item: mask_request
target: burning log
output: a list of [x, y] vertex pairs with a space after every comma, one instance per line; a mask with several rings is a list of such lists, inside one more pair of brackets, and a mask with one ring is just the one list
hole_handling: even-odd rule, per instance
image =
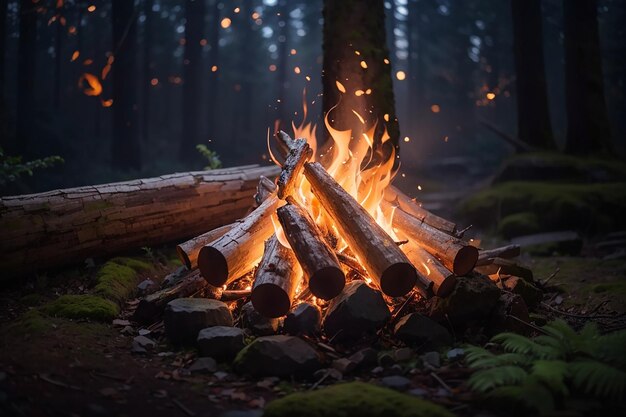
[[0, 262], [3, 278], [80, 261], [88, 257], [109, 255], [136, 247], [157, 245], [200, 234], [212, 228], [227, 224], [244, 215], [250, 207], [250, 199], [261, 175], [273, 176], [279, 173], [277, 166], [261, 167], [255, 165], [219, 170], [181, 173], [116, 183], [59, 190], [36, 194], [0, 198]]
[[250, 214], [221, 237], [202, 248], [199, 253], [197, 263], [202, 275], [211, 285], [222, 286], [229, 283], [250, 271], [262, 256], [263, 252], [263, 247], [262, 243], [275, 232], [271, 218], [279, 204], [277, 196], [271, 196]]
[[386, 295], [393, 296], [402, 296], [409, 292], [417, 282], [417, 272], [406, 256], [398, 247], [393, 240], [376, 222], [367, 211], [330, 176], [319, 163], [306, 163], [304, 173], [311, 186], [313, 193], [329, 215], [333, 218], [345, 240], [349, 243], [351, 249], [363, 264], [370, 276]]
[[134, 320], [141, 323], [150, 323], [155, 321], [162, 315], [167, 303], [178, 298], [184, 298], [192, 296], [200, 292], [207, 298], [220, 299], [223, 293], [221, 288], [212, 286], [205, 281], [197, 270], [189, 273], [183, 280], [171, 287], [160, 290], [149, 295], [142, 299], [137, 306], [133, 316]]
[[455, 237], [449, 235], [423, 222], [398, 208], [394, 211], [393, 226], [412, 239], [429, 253], [439, 259], [445, 267], [453, 272], [458, 276], [462, 276], [472, 271], [478, 259], [478, 249]]
[[229, 224], [212, 230], [178, 245], [176, 249], [181, 262], [185, 265], [187, 269], [191, 270], [197, 267], [197, 263], [198, 255], [201, 249], [201, 248], [217, 239], [233, 228], [235, 224]]
[[476, 271], [477, 271], [485, 275], [493, 276], [502, 275], [510, 275], [520, 277], [531, 283], [535, 281], [531, 270], [518, 264], [518, 263], [510, 259], [498, 258], [493, 258], [492, 263], [476, 267]]
[[495, 258], [503, 258], [507, 259], [514, 258], [520, 255], [521, 251], [520, 246], [516, 244], [511, 244], [513, 245], [509, 245], [488, 250], [481, 250], [479, 254], [478, 260], [476, 266], [481, 266], [491, 264]]
[[286, 237], [308, 280], [309, 289], [316, 297], [329, 300], [337, 296], [343, 289], [345, 285], [345, 275], [334, 252], [325, 242], [321, 232], [305, 210], [298, 205], [292, 198], [288, 196], [288, 203], [277, 210], [278, 216]]
[[261, 205], [269, 196], [277, 191], [277, 187], [275, 183], [271, 180], [265, 176], [261, 176], [257, 187], [257, 191], [254, 197], [256, 202], [257, 206]]
[[453, 235], [456, 233], [456, 224], [438, 216], [421, 207], [414, 199], [412, 199], [394, 186], [390, 186], [385, 189], [384, 196], [384, 200], [388, 203], [396, 205], [405, 212], [419, 219], [425, 223], [448, 234]]
[[276, 318], [286, 315], [289, 311], [296, 291], [301, 281], [302, 271], [292, 250], [285, 247], [278, 241], [277, 237], [274, 235], [266, 241], [263, 257], [256, 271], [251, 296], [251, 301], [256, 311], [267, 318]]
[[452, 272], [447, 269], [435, 258], [413, 241], [409, 240], [410, 241], [401, 246], [402, 249], [419, 273], [428, 281], [423, 283], [427, 286], [429, 281], [435, 296], [442, 297], [446, 297], [453, 291], [456, 285], [456, 277]]
[[297, 182], [304, 167], [304, 165], [311, 157], [313, 153], [305, 139], [297, 139], [290, 142], [284, 142], [289, 144], [290, 149], [277, 182], [278, 188], [278, 194], [279, 198], [284, 199], [288, 196], [293, 194]]

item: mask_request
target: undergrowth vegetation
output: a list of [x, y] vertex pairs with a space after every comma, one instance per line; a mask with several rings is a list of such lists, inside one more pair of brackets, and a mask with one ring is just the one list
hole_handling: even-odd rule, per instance
[[626, 395], [626, 331], [622, 331], [601, 335], [595, 324], [590, 322], [578, 333], [562, 320], [556, 320], [540, 328], [543, 334], [532, 339], [515, 333], [501, 333], [492, 338], [492, 342], [500, 352], [494, 353], [482, 347], [471, 346], [466, 349], [468, 366], [477, 370], [469, 380], [470, 387], [481, 395], [486, 402], [501, 407], [508, 406], [513, 414], [539, 413], [545, 415], [560, 411], [567, 411], [569, 415], [587, 414], [591, 412], [609, 412], [624, 411], [622, 402]]

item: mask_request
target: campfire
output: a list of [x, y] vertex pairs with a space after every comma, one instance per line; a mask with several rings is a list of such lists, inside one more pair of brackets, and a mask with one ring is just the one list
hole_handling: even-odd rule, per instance
[[[360, 137], [352, 137], [352, 132], [335, 130], [326, 117], [325, 124], [333, 140], [318, 148], [315, 138], [315, 128], [308, 125], [294, 128], [297, 138], [293, 139], [286, 132], [278, 131], [275, 136], [279, 155], [269, 152], [275, 163], [282, 168], [276, 181], [261, 177], [255, 197], [256, 208], [240, 221], [213, 230], [181, 244], [177, 248], [180, 257], [187, 269], [200, 271], [194, 274], [194, 283], [204, 278], [213, 292], [222, 292], [221, 299], [232, 299], [249, 295], [254, 309], [261, 315], [271, 319], [284, 316], [301, 301], [309, 301], [323, 308], [331, 300], [340, 295], [347, 283], [358, 280], [383, 293], [388, 303], [395, 303], [397, 297], [417, 294], [424, 298], [448, 296], [455, 288], [457, 276], [464, 276], [473, 270], [479, 258], [479, 250], [463, 240], [454, 223], [435, 215], [391, 185], [396, 157], [386, 132], [377, 147], [373, 141], [375, 125]], [[379, 149], [392, 149], [386, 154]]]

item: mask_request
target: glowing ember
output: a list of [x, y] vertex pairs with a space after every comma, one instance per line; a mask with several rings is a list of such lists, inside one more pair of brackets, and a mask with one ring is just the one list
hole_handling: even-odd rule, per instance
[[226, 28], [230, 27], [232, 22], [230, 18], [223, 18], [220, 23], [222, 28], [226, 29]]
[[[83, 90], [84, 94], [88, 96], [99, 96], [102, 92], [102, 86], [99, 80], [95, 75], [88, 73], [84, 73], [80, 78], [78, 84], [79, 88], [84, 88]], [[84, 87], [85, 81], [88, 85], [88, 87]]]
[[404, 80], [405, 80], [406, 76], [405, 72], [400, 70], [401, 71], [397, 71], [396, 76], [397, 79], [401, 81]]

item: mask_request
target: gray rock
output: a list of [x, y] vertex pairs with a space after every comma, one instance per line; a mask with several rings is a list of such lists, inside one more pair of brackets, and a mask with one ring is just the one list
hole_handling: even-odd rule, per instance
[[413, 344], [428, 349], [434, 349], [441, 346], [451, 344], [452, 339], [447, 329], [430, 319], [418, 313], [411, 313], [401, 318], [395, 326], [394, 331], [395, 337], [408, 344]]
[[390, 312], [380, 292], [371, 288], [362, 281], [353, 281], [345, 286], [341, 294], [331, 301], [324, 318], [324, 331], [328, 337], [333, 337], [337, 340], [355, 339], [367, 334], [373, 334], [384, 325], [390, 317]]
[[421, 356], [422, 361], [426, 364], [434, 368], [436, 368], [440, 367], [441, 363], [440, 355], [439, 353], [435, 351], [430, 351], [432, 352], [427, 352]]
[[190, 271], [184, 266], [179, 266], [181, 267], [176, 268], [173, 272], [169, 274], [162, 280], [161, 285], [162, 289], [170, 287], [181, 281]]
[[376, 364], [378, 355], [377, 351], [372, 348], [365, 348], [358, 351], [351, 355], [348, 359], [356, 364], [356, 370], [361, 369], [367, 366], [374, 365]]
[[244, 339], [244, 331], [238, 327], [216, 326], [212, 326], [201, 330], [198, 335], [197, 344], [199, 351], [202, 356], [209, 356], [221, 360], [230, 360], [245, 346]]
[[389, 375], [400, 375], [404, 374], [404, 371], [401, 365], [397, 364], [394, 364], [386, 370], [386, 374]]
[[267, 318], [258, 313], [254, 308], [251, 302], [249, 302], [243, 305], [240, 312], [243, 326], [251, 331], [254, 335], [263, 336], [272, 335], [277, 332], [279, 324], [279, 320], [275, 318], [273, 319]]
[[216, 371], [217, 367], [216, 361], [212, 358], [208, 357], [199, 357], [189, 368], [190, 373], [211, 373]]
[[356, 363], [352, 362], [350, 359], [346, 358], [338, 358], [340, 359], [335, 359], [332, 363], [332, 367], [337, 370], [341, 372], [343, 374], [347, 374], [353, 371], [356, 367]]
[[150, 279], [146, 279], [142, 281], [137, 285], [137, 290], [139, 295], [145, 295], [153, 292], [157, 290], [159, 287], [157, 283]]
[[464, 357], [465, 353], [464, 349], [460, 348], [456, 348], [449, 350], [446, 355], [449, 360], [456, 360], [460, 359]]
[[231, 313], [226, 304], [216, 300], [197, 298], [181, 298], [169, 302], [165, 310], [164, 319], [165, 331], [171, 342], [176, 345], [191, 345], [197, 340], [198, 334], [203, 328], [214, 326], [232, 326], [233, 320]]
[[429, 393], [425, 390], [420, 388], [415, 388], [408, 391], [407, 392], [408, 394], [419, 397], [427, 397]]
[[321, 322], [321, 313], [318, 307], [309, 303], [304, 302], [299, 304], [288, 313], [284, 320], [283, 327], [286, 333], [294, 335], [305, 334], [314, 334], [319, 333]]
[[396, 362], [393, 352], [382, 352], [378, 357], [378, 364], [384, 367], [389, 367], [395, 364]]
[[411, 382], [408, 378], [401, 376], [395, 375], [393, 376], [388, 376], [381, 379], [381, 384], [386, 387], [399, 390], [405, 390], [410, 387]]
[[393, 356], [396, 362], [405, 362], [411, 359], [414, 355], [414, 353], [412, 349], [406, 347], [404, 348], [400, 348], [393, 351]]
[[371, 370], [371, 374], [374, 375], [379, 375], [383, 374], [384, 370], [384, 368], [380, 366], [377, 366]]
[[137, 336], [133, 339], [131, 351], [135, 353], [145, 353], [154, 350], [156, 347], [156, 342], [144, 336]]
[[238, 372], [255, 376], [276, 376], [280, 377], [312, 375], [320, 366], [320, 358], [316, 350], [303, 340], [293, 336], [276, 335], [259, 337], [239, 352], [233, 364]]

